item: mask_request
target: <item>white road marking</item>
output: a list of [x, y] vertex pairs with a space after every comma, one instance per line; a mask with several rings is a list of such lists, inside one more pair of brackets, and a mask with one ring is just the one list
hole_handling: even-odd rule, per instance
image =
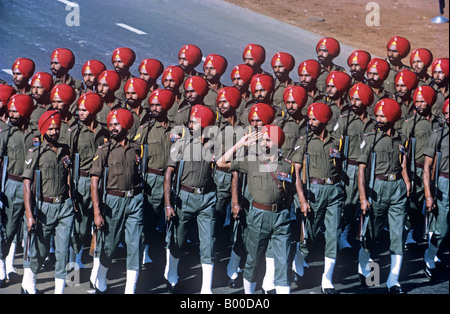
[[138, 34], [141, 35], [143, 35], [148, 34], [140, 30], [123, 23], [114, 23], [118, 26], [121, 27]]
[[13, 74], [12, 70], [10, 69], [2, 69], [2, 71], [12, 76]]
[[62, 3], [73, 7], [77, 7], [79, 6], [78, 3], [65, 0], [57, 0], [57, 1]]

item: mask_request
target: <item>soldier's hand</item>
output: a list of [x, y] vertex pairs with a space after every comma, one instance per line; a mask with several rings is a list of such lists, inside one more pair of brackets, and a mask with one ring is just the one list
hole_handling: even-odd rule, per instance
[[232, 206], [232, 211], [234, 220], [236, 220], [240, 218], [240, 213], [242, 209], [239, 204], [237, 204]]
[[370, 209], [370, 205], [368, 201], [366, 200], [368, 199], [365, 199], [361, 201], [361, 208], [363, 215], [366, 215]]
[[169, 221], [174, 217], [176, 216], [176, 214], [172, 206], [166, 206], [165, 208], [166, 220]]
[[242, 136], [241, 141], [242, 145], [248, 147], [256, 143], [258, 139], [259, 139], [263, 136], [262, 135], [260, 132], [254, 131], [253, 133], [247, 134], [243, 137]]
[[30, 232], [35, 228], [36, 222], [34, 218], [34, 217], [32, 218], [28, 218], [27, 221], [27, 228], [28, 232]]
[[434, 198], [433, 197], [430, 197], [426, 198], [425, 202], [427, 209], [428, 212], [431, 212], [436, 206], [434, 200]]
[[307, 217], [309, 212], [311, 211], [311, 208], [308, 202], [302, 202], [301, 205], [301, 211], [304, 217]]
[[94, 222], [96, 226], [97, 230], [101, 230], [105, 223], [104, 219], [103, 219], [102, 215], [95, 215], [94, 220]]

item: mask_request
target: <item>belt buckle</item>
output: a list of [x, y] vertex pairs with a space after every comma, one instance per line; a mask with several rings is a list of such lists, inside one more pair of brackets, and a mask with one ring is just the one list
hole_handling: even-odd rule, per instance
[[132, 197], [133, 197], [133, 193], [132, 190], [129, 190], [125, 191], [125, 197], [129, 198]]
[[198, 195], [202, 195], [203, 193], [204, 188], [194, 188], [194, 194]]
[[57, 196], [53, 198], [53, 203], [56, 204], [61, 203], [62, 197], [61, 196]]
[[272, 204], [272, 212], [277, 212], [278, 210], [278, 204]]
[[388, 181], [396, 181], [396, 174], [389, 174], [388, 177]]
[[332, 185], [333, 184], [333, 180], [330, 178], [325, 178], [325, 184], [328, 185]]

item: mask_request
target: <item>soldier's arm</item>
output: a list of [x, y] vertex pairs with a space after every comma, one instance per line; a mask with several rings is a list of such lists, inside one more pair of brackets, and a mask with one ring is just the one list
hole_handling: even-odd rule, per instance
[[429, 212], [435, 207], [434, 200], [431, 190], [431, 169], [433, 165], [433, 158], [429, 157], [430, 156], [425, 156], [424, 166], [423, 177], [423, 185], [424, 189], [425, 201], [427, 209]]
[[358, 169], [358, 192], [359, 190], [361, 208], [363, 212], [363, 214], [366, 214], [366, 211], [370, 209], [370, 205], [367, 199], [365, 186], [366, 186], [365, 178], [366, 164], [360, 163], [359, 162]]
[[233, 218], [236, 219], [239, 217], [239, 213], [241, 209], [239, 202], [239, 194], [240, 196], [239, 187], [239, 172], [235, 171], [232, 172], [231, 192], [231, 196], [232, 208]]
[[96, 226], [96, 227], [99, 231], [103, 226], [104, 222], [104, 220], [101, 214], [100, 202], [99, 189], [99, 184], [100, 178], [97, 176], [91, 176], [91, 198], [93, 206], [94, 218], [94, 222]]
[[163, 185], [164, 193], [165, 212], [167, 221], [170, 221], [171, 217], [173, 217], [176, 215], [173, 208], [171, 204], [171, 188], [172, 176], [175, 170], [175, 168], [169, 165], [166, 169], [164, 181]]
[[[402, 176], [404, 181], [406, 185], [407, 191], [407, 197], [409, 197], [411, 184], [409, 179], [407, 165], [407, 160], [408, 156], [404, 155], [402, 159]], [[414, 162], [413, 160], [412, 162]]]
[[302, 165], [301, 163], [294, 163], [295, 175], [295, 185], [298, 197], [299, 197], [300, 204], [302, 213], [306, 216], [309, 211], [310, 213], [310, 206], [307, 201], [303, 191], [303, 184], [301, 179]]
[[32, 232], [31, 231], [35, 224], [35, 219], [33, 215], [32, 200], [32, 196], [31, 189], [32, 181], [28, 179], [24, 179], [23, 182], [23, 197], [25, 210], [25, 214], [27, 219], [27, 224], [28, 232]]
[[226, 151], [224, 155], [220, 157], [218, 161], [217, 162], [217, 166], [221, 168], [223, 168], [230, 169], [231, 163], [231, 161], [235, 153], [240, 149], [245, 146], [248, 147], [256, 143], [257, 140], [262, 137], [262, 134], [256, 131], [249, 134], [247, 134], [238, 141], [233, 147]]

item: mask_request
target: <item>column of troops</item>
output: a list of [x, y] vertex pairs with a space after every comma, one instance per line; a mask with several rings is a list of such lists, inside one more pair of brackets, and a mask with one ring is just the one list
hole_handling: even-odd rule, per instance
[[[356, 49], [347, 59], [350, 74], [333, 61], [340, 53], [339, 41], [329, 37], [320, 39], [316, 47], [317, 59], [305, 60], [298, 65], [296, 76], [294, 56], [280, 51], [271, 58], [272, 75], [261, 69], [267, 55], [261, 45], [249, 44], [242, 53], [243, 62], [231, 70], [232, 86], [226, 86], [220, 81], [228, 66], [226, 58], [218, 54], [211, 54], [204, 58], [202, 74], [194, 70], [202, 61], [202, 51], [195, 45], [184, 45], [178, 53], [179, 65], [165, 67], [157, 59], [143, 59], [139, 66], [139, 78], [129, 72], [137, 57], [131, 48], [121, 47], [114, 50], [111, 59], [114, 70], [108, 70], [100, 60], [87, 60], [82, 67], [83, 82], [68, 74], [76, 61], [70, 49], [58, 48], [51, 54], [51, 73], [35, 71], [34, 61], [19, 57], [12, 66], [13, 85], [0, 85], [0, 159], [1, 163], [0, 288], [18, 278], [13, 263], [17, 246], [23, 244], [24, 257], [21, 293], [36, 293], [36, 274], [51, 252], [55, 257], [55, 293], [63, 293], [68, 263], [80, 260], [81, 254], [92, 242], [93, 267], [89, 281], [97, 293], [107, 292], [106, 275], [121, 243], [126, 247], [126, 293], [134, 293], [142, 265], [151, 260], [150, 243], [162, 216], [166, 224], [165, 240], [166, 262], [164, 273], [168, 291], [177, 291], [179, 261], [194, 230], [198, 233], [202, 278], [201, 293], [212, 293], [212, 282], [216, 252], [231, 247], [227, 269], [228, 285], [233, 288], [243, 285], [245, 293], [255, 293], [259, 268], [266, 267], [262, 285], [265, 292], [290, 293], [291, 281], [302, 283], [309, 250], [322, 238], [324, 262], [321, 289], [324, 294], [337, 294], [332, 278], [339, 251], [350, 246], [348, 239], [349, 229], [355, 228], [359, 238], [358, 273], [363, 286], [371, 274], [371, 263], [387, 229], [391, 261], [386, 286], [388, 293], [405, 293], [398, 281], [406, 243], [426, 235], [428, 243], [423, 257], [425, 274], [432, 280], [436, 278], [436, 254], [448, 234], [449, 58], [437, 58], [426, 48], [411, 49], [407, 39], [396, 35], [387, 42], [387, 58], [372, 58], [369, 52]], [[402, 62], [410, 53], [409, 66]], [[226, 229], [227, 214], [232, 227]]]

